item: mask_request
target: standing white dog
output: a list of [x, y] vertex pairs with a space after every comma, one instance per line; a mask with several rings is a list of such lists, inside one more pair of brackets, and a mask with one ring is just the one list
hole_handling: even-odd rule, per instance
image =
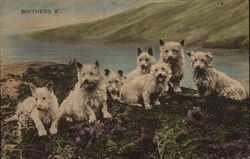
[[164, 41], [160, 39], [160, 61], [167, 63], [171, 66], [172, 76], [171, 81], [173, 84], [173, 91], [176, 92], [182, 92], [181, 88], [180, 87], [180, 82], [183, 78], [184, 74], [184, 52], [184, 40], [183, 40], [179, 42], [169, 42], [165, 43]]

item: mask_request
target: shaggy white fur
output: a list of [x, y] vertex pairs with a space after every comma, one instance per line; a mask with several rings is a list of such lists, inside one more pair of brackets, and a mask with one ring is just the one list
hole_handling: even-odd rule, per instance
[[243, 100], [247, 98], [248, 94], [245, 88], [238, 82], [228, 76], [224, 73], [212, 67], [211, 64], [213, 57], [211, 53], [199, 52], [188, 52], [187, 55], [189, 56], [192, 63], [193, 78], [199, 92], [199, 95], [202, 97], [207, 93], [205, 92], [211, 90], [216, 92], [219, 96], [224, 97], [228, 99], [239, 100]]
[[135, 78], [141, 75], [144, 75], [149, 73], [152, 65], [155, 63], [155, 59], [153, 55], [153, 51], [151, 47], [148, 50], [148, 52], [143, 52], [141, 48], [138, 48], [137, 53], [138, 53], [137, 60], [137, 68], [131, 72], [127, 75], [126, 74], [126, 78], [125, 82], [129, 82], [133, 80]]
[[105, 71], [105, 75], [106, 87], [108, 99], [110, 101], [116, 101], [121, 102], [120, 99], [120, 89], [123, 84], [125, 78], [127, 78], [123, 75], [123, 71], [121, 70], [119, 70], [116, 72], [111, 71], [108, 69], [103, 70]]
[[180, 87], [180, 82], [183, 78], [184, 74], [184, 40], [183, 40], [179, 42], [170, 42], [166, 43], [162, 40], [160, 40], [160, 61], [164, 62], [169, 64], [171, 68], [172, 74], [171, 82], [173, 83], [173, 88], [174, 92], [180, 92], [182, 91]]
[[81, 68], [77, 67], [78, 73], [78, 81], [75, 86], [74, 90], [70, 92], [69, 96], [63, 101], [59, 109], [60, 109], [59, 117], [65, 116], [67, 120], [72, 121], [72, 117], [73, 118], [78, 121], [84, 120], [88, 120], [89, 122], [93, 122], [97, 120], [96, 117], [95, 112], [97, 112], [101, 107], [104, 118], [110, 118], [112, 117], [108, 110], [106, 101], [107, 101], [106, 87], [105, 82], [100, 73], [100, 70], [98, 62], [96, 62], [95, 65], [85, 65]]
[[[133, 105], [142, 106], [140, 102], [139, 102], [141, 97], [143, 101], [146, 108], [146, 109], [150, 109], [151, 108], [150, 103], [154, 102], [155, 105], [159, 105], [160, 103], [158, 100], [159, 96], [166, 93], [168, 91], [170, 83], [171, 73], [171, 69], [169, 65], [165, 63], [161, 62], [159, 62], [152, 66], [151, 70], [149, 74], [143, 75], [137, 77], [132, 81], [128, 83], [125, 83], [121, 88], [121, 93], [122, 99], [125, 103]], [[157, 95], [154, 101], [150, 101], [150, 96], [153, 94]]]
[[30, 88], [32, 92], [32, 97], [27, 98], [22, 102], [17, 105], [16, 115], [9, 119], [5, 120], [7, 122], [14, 120], [18, 120], [18, 126], [20, 131], [21, 129], [21, 123], [24, 119], [25, 121], [25, 115], [33, 120], [38, 131], [39, 136], [43, 136], [48, 134], [47, 133], [44, 127], [43, 123], [48, 124], [52, 123], [51, 124], [50, 133], [53, 134], [57, 133], [57, 127], [56, 123], [58, 115], [58, 103], [57, 99], [52, 90], [53, 89], [49, 87], [50, 83], [46, 85], [48, 86], [38, 88], [36, 87], [32, 84], [30, 84]]

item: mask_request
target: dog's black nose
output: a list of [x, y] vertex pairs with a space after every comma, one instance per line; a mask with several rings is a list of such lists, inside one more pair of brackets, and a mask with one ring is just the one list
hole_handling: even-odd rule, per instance
[[174, 58], [171, 56], [169, 56], [168, 59], [172, 60]]
[[42, 109], [42, 106], [41, 105], [37, 105], [37, 109], [40, 110]]
[[159, 76], [157, 77], [163, 77], [163, 74], [161, 73], [157, 75]]
[[200, 66], [196, 66], [196, 69], [200, 69], [201, 67]]
[[89, 83], [89, 81], [90, 80], [86, 79], [85, 78], [84, 83]]
[[113, 94], [115, 94], [117, 91], [114, 89], [112, 89], [111, 92]]

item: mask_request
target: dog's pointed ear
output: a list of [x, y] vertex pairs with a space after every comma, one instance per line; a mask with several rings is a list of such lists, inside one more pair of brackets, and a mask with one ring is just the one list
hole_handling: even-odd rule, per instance
[[213, 54], [212, 56], [211, 52], [207, 52], [206, 55], [206, 56], [208, 59], [210, 63], [213, 59]]
[[185, 46], [185, 40], [182, 40], [179, 42], [183, 48], [184, 44]]
[[149, 47], [148, 52], [149, 55], [153, 56], [153, 51], [151, 47]]
[[193, 53], [193, 51], [190, 51], [186, 52], [187, 56], [191, 57]]
[[95, 63], [96, 66], [99, 66], [99, 62], [97, 60]]
[[97, 60], [95, 63], [96, 68], [99, 69], [100, 67], [99, 62]]
[[80, 72], [83, 66], [80, 62], [76, 61], [75, 62], [75, 66], [78, 72]]
[[123, 73], [125, 73], [121, 70], [118, 70], [117, 73], [121, 76], [119, 77], [123, 77]]
[[53, 90], [54, 84], [52, 83], [54, 82], [50, 82], [46, 84], [45, 88], [47, 88], [51, 93]]
[[143, 52], [141, 48], [138, 48], [137, 50], [138, 56]]
[[161, 39], [158, 41], [160, 42], [160, 46], [162, 46], [166, 43]]
[[104, 72], [105, 72], [105, 76], [108, 76], [110, 74], [110, 70], [109, 69], [105, 69]]
[[33, 94], [34, 94], [37, 87], [33, 84], [31, 83], [29, 84], [32, 95]]

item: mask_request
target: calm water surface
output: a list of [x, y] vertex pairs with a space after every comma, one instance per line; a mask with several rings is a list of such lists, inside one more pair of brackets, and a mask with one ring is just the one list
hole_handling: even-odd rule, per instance
[[[136, 67], [137, 47], [140, 47], [146, 50], [150, 46], [152, 47], [155, 55], [158, 60], [159, 56], [159, 48], [158, 43], [152, 44], [83, 44], [71, 44], [53, 43], [41, 41], [23, 40], [16, 39], [10, 38], [10, 36], [19, 32], [5, 32], [2, 34], [1, 63], [4, 64], [27, 61], [53, 61], [61, 63], [68, 63], [70, 59], [75, 58], [83, 64], [94, 63], [95, 60], [99, 60], [102, 68], [108, 68], [114, 70], [122, 69], [127, 73], [134, 69]], [[185, 50], [197, 50], [210, 51], [214, 56], [213, 65], [218, 69], [224, 72], [233, 78], [241, 82], [249, 91], [249, 50], [230, 50], [208, 49], [188, 48]], [[188, 57], [185, 57], [185, 75], [184, 79], [181, 84], [181, 85], [186, 87], [195, 88], [192, 78], [191, 67]]]

